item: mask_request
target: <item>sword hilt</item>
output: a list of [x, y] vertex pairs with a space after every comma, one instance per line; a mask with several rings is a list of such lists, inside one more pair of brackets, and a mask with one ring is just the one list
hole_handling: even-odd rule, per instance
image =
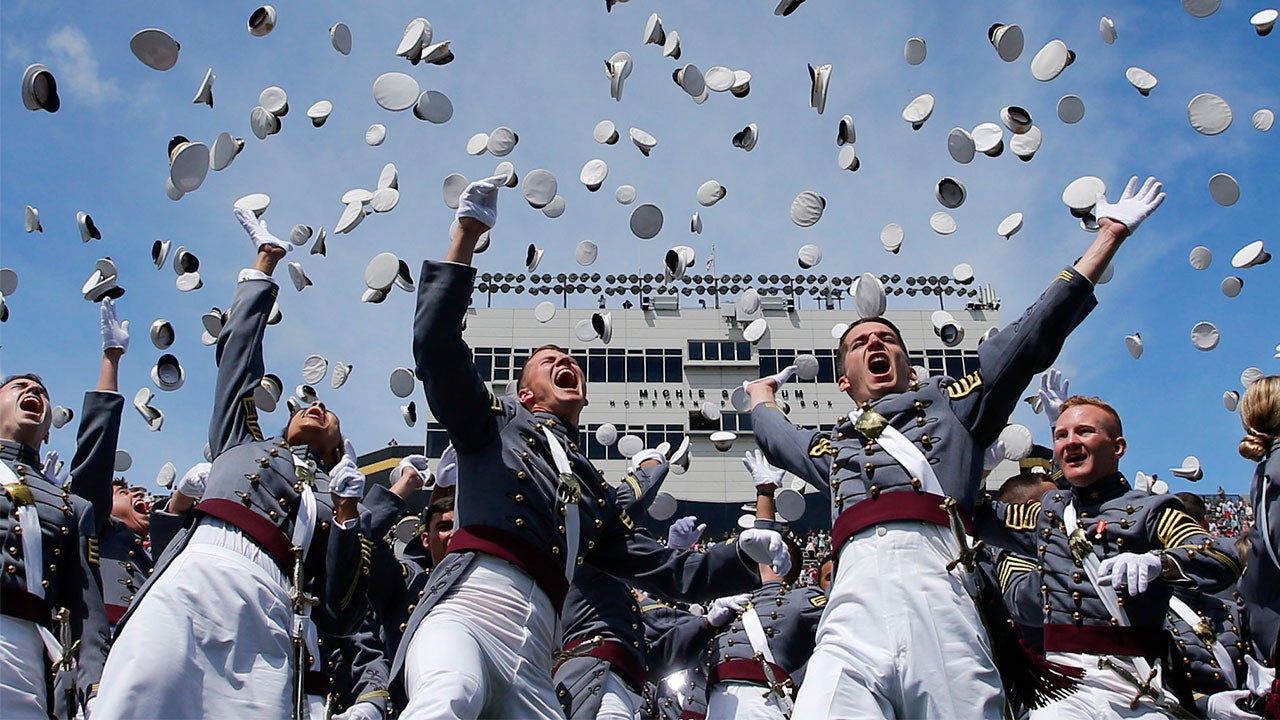
[[597, 634], [587, 639], [575, 646], [570, 650], [561, 650], [553, 653], [553, 659], [558, 663], [586, 655], [603, 645], [604, 639], [602, 635]]

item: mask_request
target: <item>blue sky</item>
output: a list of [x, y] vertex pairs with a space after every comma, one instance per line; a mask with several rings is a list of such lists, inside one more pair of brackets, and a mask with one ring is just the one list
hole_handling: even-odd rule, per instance
[[[809, 1], [788, 19], [773, 16], [773, 0], [727, 3], [630, 1], [606, 13], [603, 2], [280, 3], [277, 29], [259, 39], [244, 28], [254, 3], [53, 3], [7, 0], [0, 9], [3, 91], [0, 108], [0, 263], [21, 276], [0, 336], [0, 371], [44, 373], [57, 402], [78, 408], [80, 394], [96, 382], [100, 354], [97, 311], [78, 291], [99, 256], [115, 258], [128, 293], [118, 304], [135, 331], [121, 389], [130, 400], [159, 356], [145, 330], [159, 316], [174, 322], [186, 386], [152, 401], [167, 414], [163, 432], [152, 434], [132, 407], [126, 410], [121, 444], [136, 457], [130, 480], [148, 485], [166, 459], [184, 468], [200, 456], [212, 396], [213, 350], [199, 344], [201, 313], [230, 303], [236, 271], [252, 261], [252, 247], [229, 212], [234, 200], [252, 191], [270, 194], [269, 225], [282, 234], [297, 222], [333, 230], [349, 188], [373, 188], [385, 162], [399, 166], [401, 202], [393, 212], [368, 217], [352, 234], [329, 237], [327, 258], [294, 252], [316, 284], [298, 294], [280, 270], [283, 323], [267, 332], [267, 365], [291, 387], [300, 382], [301, 360], [314, 352], [355, 365], [350, 381], [338, 392], [319, 386], [360, 450], [419, 441], [423, 427], [406, 428], [386, 380], [393, 367], [411, 365], [412, 296], [397, 290], [381, 306], [359, 303], [364, 266], [377, 252], [392, 251], [412, 264], [443, 254], [452, 213], [440, 199], [445, 175], [487, 176], [500, 159], [464, 153], [469, 136], [507, 124], [521, 140], [509, 158], [520, 173], [543, 167], [557, 174], [568, 212], [553, 221], [505, 190], [491, 250], [476, 259], [481, 271], [519, 272], [529, 241], [548, 251], [538, 272], [574, 272], [573, 248], [584, 238], [600, 244], [599, 273], [659, 271], [667, 247], [689, 243], [703, 262], [714, 244], [720, 274], [794, 268], [796, 249], [812, 241], [825, 250], [818, 272], [944, 275], [962, 261], [999, 292], [1008, 323], [1091, 241], [1059, 200], [1064, 186], [1082, 174], [1102, 177], [1114, 198], [1131, 173], [1163, 179], [1169, 201], [1119, 253], [1114, 281], [1098, 288], [1100, 306], [1069, 341], [1057, 365], [1072, 378], [1072, 389], [1105, 397], [1121, 411], [1131, 448], [1124, 470], [1167, 473], [1189, 453], [1201, 457], [1207, 477], [1194, 489], [1246, 491], [1253, 467], [1235, 453], [1241, 424], [1220, 402], [1248, 366], [1280, 373], [1277, 262], [1241, 271], [1230, 268], [1232, 253], [1260, 238], [1274, 251], [1277, 131], [1257, 132], [1249, 119], [1258, 108], [1280, 109], [1280, 33], [1258, 38], [1247, 20], [1261, 5], [1228, 0], [1209, 18], [1195, 19], [1174, 2], [959, 3]], [[1001, 106], [1026, 106], [1044, 133], [1044, 146], [1029, 164], [1007, 153], [960, 166], [945, 151], [949, 129], [998, 121]], [[246, 139], [245, 152], [178, 203], [165, 197], [166, 145], [173, 134], [209, 143], [223, 130]], [[372, 81], [394, 70], [452, 98], [456, 114], [443, 126], [383, 110], [372, 101]], [[697, 106], [670, 78], [685, 63], [746, 69], [754, 76], [747, 99], [717, 93]], [[406, 24], [421, 14], [431, 20], [436, 40], [451, 40], [457, 59], [447, 66], [413, 66], [393, 53]], [[179, 293], [171, 269], [154, 269], [148, 250], [158, 237], [184, 245], [201, 257], [202, 290]], [[177, 65], [165, 73], [146, 67], [129, 52], [129, 37], [146, 27], [164, 28], [183, 45]], [[44, 62], [58, 78], [63, 108], [52, 115], [23, 108], [19, 80], [29, 63]], [[929, 230], [935, 181], [949, 174], [968, 186], [955, 235], [941, 237]], [[654, 241], [640, 242], [626, 228], [631, 210], [612, 197], [623, 182], [663, 209], [667, 225]], [[1235, 120], [1225, 134], [1202, 137], [1187, 122], [1186, 104], [1202, 91], [1218, 94], [1232, 106]], [[290, 93], [283, 132], [260, 142], [250, 132], [249, 115], [261, 90], [275, 84]], [[1028, 69], [1035, 51], [1058, 37], [1079, 57], [1053, 82], [1037, 82]], [[1019, 23], [1027, 47], [1017, 62], [1003, 63], [985, 38], [993, 22]], [[825, 195], [828, 210], [815, 227], [799, 229], [788, 218], [792, 198], [806, 188]], [[845, 112], [855, 119], [861, 169], [852, 174], [837, 167], [836, 125]], [[641, 40], [651, 11], [683, 39], [678, 63]], [[603, 60], [623, 49], [635, 58], [621, 103], [611, 100]], [[807, 63], [834, 65], [825, 115], [810, 108]], [[925, 91], [937, 97], [933, 117], [917, 132], [898, 117], [909, 100]], [[1221, 208], [1208, 195], [1209, 176], [1230, 172], [1243, 188], [1239, 203]], [[592, 195], [577, 181], [580, 167], [594, 157], [609, 163], [609, 179]], [[1207, 354], [1192, 347], [1189, 330], [1204, 319], [1221, 328], [1221, 345]], [[1070, 92], [1087, 103], [1084, 121], [1066, 126], [1054, 114], [1058, 98]], [[725, 184], [729, 195], [712, 209], [696, 205], [695, 190], [709, 178]], [[1124, 80], [1129, 66], [1142, 66], [1160, 79], [1146, 98]], [[332, 50], [327, 28], [345, 21], [355, 37], [350, 57]], [[880, 248], [879, 229], [891, 221], [907, 230], [900, 255]], [[731, 136], [751, 121], [760, 125], [759, 143], [750, 154], [730, 145]], [[625, 140], [629, 126], [649, 131], [660, 143], [647, 159]], [[74, 221], [79, 209], [94, 216], [104, 240], [82, 244]], [[216, 74], [214, 109], [190, 103], [207, 68]], [[614, 147], [595, 144], [591, 128], [608, 117], [625, 137]], [[912, 35], [926, 39], [929, 57], [917, 67], [903, 61], [903, 45]], [[998, 221], [1014, 210], [1026, 213], [1024, 229], [1008, 241], [996, 235]], [[325, 127], [311, 128], [304, 111], [320, 98], [335, 103]], [[1214, 251], [1212, 266], [1196, 272], [1186, 260], [1196, 244]], [[45, 233], [22, 232], [26, 204], [40, 208]], [[1096, 29], [1103, 14], [1114, 18], [1120, 39], [1106, 46]], [[1228, 300], [1218, 284], [1232, 273], [1245, 279], [1244, 292]], [[363, 134], [372, 122], [387, 125], [386, 143], [369, 148]], [[1045, 440], [1044, 420], [1021, 408], [1016, 418]], [[1147, 353], [1131, 360], [1122, 338], [1137, 330]], [[70, 454], [74, 426], [53, 433], [53, 445]], [[930, 301], [897, 296], [890, 309], [928, 308]], [[700, 210], [706, 230], [696, 237], [687, 230], [691, 213]], [[285, 421], [282, 410], [265, 421], [271, 429]]]

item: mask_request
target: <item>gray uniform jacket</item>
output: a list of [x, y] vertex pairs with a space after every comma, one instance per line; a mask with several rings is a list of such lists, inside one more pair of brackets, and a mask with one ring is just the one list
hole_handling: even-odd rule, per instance
[[[997, 438], [1033, 376], [1053, 363], [1067, 336], [1096, 305], [1092, 284], [1073, 269], [1065, 269], [1024, 315], [978, 346], [980, 368], [962, 378], [934, 377], [914, 384], [905, 392], [888, 394], [870, 406], [920, 450], [934, 468], [945, 495], [955, 498], [966, 516], [971, 515], [980, 485], [984, 449]], [[771, 463], [800, 477], [832, 498], [833, 549], [837, 551], [846, 539], [863, 528], [891, 520], [918, 520], [947, 526], [947, 515], [939, 507], [940, 498], [922, 491], [920, 478], [914, 478], [883, 447], [856, 429], [848, 417], [840, 417], [831, 433], [793, 426], [775, 403], [761, 403], [751, 413], [756, 438]]]
[[[35, 449], [14, 442], [0, 439], [0, 457], [18, 478], [20, 487], [6, 487], [0, 502], [0, 553], [5, 571], [0, 574], [0, 612], [49, 627], [58, 634], [52, 615], [59, 607], [68, 609], [70, 637], [81, 642], [76, 667], [81, 702], [95, 694], [104, 664], [110, 632], [102, 602], [97, 525], [93, 505], [43, 476], [41, 462]], [[86, 392], [71, 470], [72, 477], [105, 485], [109, 490], [124, 398], [114, 393]], [[44, 600], [27, 592], [27, 567], [16, 507], [33, 501], [40, 519], [42, 540]], [[46, 666], [41, 658], [33, 657], [43, 675]]]
[[144, 540], [125, 524], [113, 518], [104, 529], [100, 544], [100, 568], [107, 619], [114, 626], [120, 620], [131, 605], [138, 591], [146, 582], [154, 565], [151, 554], [144, 545]]
[[[643, 694], [648, 678], [646, 667], [646, 632], [639, 603], [626, 584], [591, 566], [585, 565], [577, 571], [569, 589], [563, 613], [564, 627], [564, 650], [571, 652], [582, 652], [580, 645], [599, 638], [602, 642], [582, 657], [571, 658], [554, 669], [553, 675], [558, 697], [570, 719], [596, 717], [603, 696], [601, 680], [605, 672], [615, 672], [637, 694]], [[661, 483], [655, 483], [644, 489], [632, 475], [615, 489], [618, 506], [636, 515], [644, 513]], [[706, 588], [704, 594], [708, 598], [724, 594], [715, 588]]]
[[[463, 339], [461, 326], [470, 300], [475, 271], [470, 265], [427, 261], [422, 267], [414, 332], [414, 349], [417, 371], [434, 417], [447, 429], [458, 455], [457, 508], [449, 556], [432, 571], [425, 594], [407, 623], [406, 638], [480, 552], [495, 555], [523, 569], [541, 586], [557, 609], [562, 607], [567, 590], [564, 558], [569, 551], [564, 520], [565, 493], [543, 430], [548, 429], [565, 451], [581, 494], [575, 505], [581, 522], [575, 564], [592, 564], [645, 589], [673, 598], [701, 597], [710, 587], [732, 592], [757, 586], [760, 578], [754, 564], [728, 543], [705, 553], [683, 553], [668, 549], [636, 526], [578, 443], [578, 429], [547, 412], [531, 412], [512, 398], [499, 398], [490, 392], [476, 370], [470, 350]], [[392, 673], [398, 676], [407, 643], [400, 643]], [[641, 485], [649, 485], [651, 469], [638, 469]]]
[[699, 615], [656, 601], [649, 601], [642, 608], [648, 651], [648, 673], [651, 680], [646, 688], [645, 703], [640, 716], [646, 719], [676, 720], [685, 716], [704, 716], [707, 709], [707, 685], [709, 645], [716, 631]]
[[[1175, 586], [1173, 595], [1184, 602], [1201, 619], [1193, 626], [1172, 609], [1167, 613], [1166, 627], [1173, 640], [1175, 671], [1183, 673], [1188, 687], [1197, 694], [1208, 694], [1240, 688], [1247, 672], [1244, 657], [1252, 653], [1243, 602], [1235, 592], [1229, 591], [1214, 595]], [[1232, 667], [1222, 668], [1212, 649], [1214, 641], [1220, 642], [1232, 660]]]
[[[378, 619], [371, 603], [367, 614], [356, 631], [348, 635], [320, 634], [318, 640], [320, 655], [318, 676], [308, 674], [307, 680], [325, 691], [330, 696], [330, 707], [335, 714], [343, 712], [356, 703], [367, 702], [376, 705], [386, 718], [388, 712], [389, 690], [389, 662]], [[404, 501], [384, 486], [371, 484], [362, 503], [360, 517], [363, 538], [384, 538], [403, 509]], [[365, 554], [371, 553], [372, 541], [365, 541]], [[395, 591], [390, 587], [379, 587], [378, 592]]]
[[[1263, 539], [1264, 533], [1269, 537], [1272, 549], [1280, 556], [1280, 448], [1274, 443], [1268, 456], [1258, 464], [1251, 489], [1255, 523], [1249, 533], [1250, 546], [1245, 571], [1239, 583], [1239, 592], [1247, 603], [1254, 645], [1263, 657], [1269, 658], [1277, 655], [1277, 637], [1280, 632], [1280, 567], [1267, 551]], [[1269, 521], [1269, 527], [1262, 527], [1264, 507]]]
[[[776, 682], [791, 681], [797, 688], [802, 682], [806, 665], [815, 648], [817, 627], [826, 605], [826, 595], [816, 586], [791, 588], [774, 579], [752, 593], [750, 601], [765, 632], [774, 661], [771, 668]], [[745, 628], [741, 612], [730, 624], [720, 630], [712, 644], [710, 687], [714, 688], [718, 682], [732, 680], [764, 684], [769, 681], [761, 661], [754, 659], [755, 651]]]
[[[1221, 591], [1235, 581], [1240, 569], [1234, 550], [1199, 526], [1184, 511], [1177, 497], [1134, 491], [1119, 472], [1082, 489], [1049, 491], [1039, 502], [1012, 505], [995, 501], [981, 510], [977, 522], [978, 534], [990, 543], [1014, 552], [1002, 558], [1001, 575], [1006, 588], [1017, 575], [1030, 574], [1041, 598], [1045, 651], [1163, 657], [1168, 646], [1163, 626], [1175, 583], [1207, 592]], [[1072, 553], [1062, 510], [1075, 499], [1078, 520], [1092, 546], [1088, 550], [1101, 560], [1124, 553], [1161, 552], [1177, 571], [1153, 582], [1145, 592], [1131, 596], [1123, 585], [1117, 591], [1131, 626], [1123, 627], [1111, 616], [1080, 561]]]
[[143, 539], [112, 516], [114, 488], [111, 483], [124, 398], [117, 393], [94, 391], [86, 394], [73, 468], [78, 468], [71, 476], [71, 492], [92, 505], [96, 525], [95, 534], [98, 538], [99, 570], [107, 621], [112, 628], [123, 615], [138, 590], [145, 582], [153, 565], [150, 555], [143, 547]]
[[[304, 568], [306, 590], [319, 601], [309, 615], [320, 631], [339, 635], [353, 631], [363, 619], [367, 605], [365, 562], [358, 521], [343, 529], [334, 523], [328, 476], [322, 459], [309, 446], [290, 446], [280, 438], [263, 439], [252, 394], [264, 375], [262, 339], [278, 286], [262, 279], [240, 281], [217, 346], [218, 373], [209, 439], [213, 460], [204, 495], [192, 513], [196, 523], [202, 515], [212, 515], [235, 526], [260, 545], [280, 564], [286, 577], [292, 577], [291, 536], [300, 503], [302, 481], [297, 464], [313, 464], [317, 511], [314, 530]], [[138, 594], [133, 608], [144, 598], [148, 587], [184, 549], [191, 534], [184, 532], [176, 536], [157, 560], [152, 579]], [[116, 629], [128, 622], [132, 607]]]

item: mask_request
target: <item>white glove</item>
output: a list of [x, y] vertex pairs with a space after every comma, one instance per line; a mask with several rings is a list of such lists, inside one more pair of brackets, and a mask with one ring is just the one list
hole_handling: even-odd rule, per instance
[[699, 525], [697, 517], [692, 515], [680, 519], [674, 522], [669, 529], [667, 542], [668, 548], [678, 550], [688, 550], [700, 539], [707, 526], [705, 523]]
[[1262, 716], [1256, 715], [1245, 711], [1239, 708], [1236, 702], [1250, 697], [1250, 692], [1246, 690], [1231, 690], [1212, 694], [1203, 698], [1204, 704], [1202, 708], [1205, 717], [1215, 720], [1262, 720]]
[[737, 541], [741, 552], [757, 564], [770, 565], [779, 576], [785, 576], [791, 568], [791, 559], [788, 547], [778, 531], [756, 528], [743, 530]]
[[108, 296], [100, 302], [101, 330], [104, 351], [113, 348], [120, 348], [123, 352], [127, 352], [130, 339], [129, 322], [125, 320], [122, 324], [118, 319], [114, 300]]
[[1130, 233], [1136, 232], [1139, 225], [1155, 211], [1165, 199], [1165, 195], [1162, 191], [1162, 183], [1149, 176], [1139, 191], [1137, 176], [1133, 176], [1126, 187], [1120, 199], [1114, 204], [1108, 202], [1102, 193], [1097, 194], [1094, 215], [1098, 220], [1108, 218], [1126, 226]]
[[1069, 390], [1069, 379], [1065, 378], [1060, 371], [1055, 368], [1050, 368], [1041, 377], [1041, 382], [1038, 395], [1041, 399], [1042, 408], [1049, 422], [1051, 428], [1055, 426], [1060, 415], [1060, 407], [1070, 395]]
[[983, 464], [984, 471], [989, 471], [994, 469], [999, 463], [1005, 459], [1005, 452], [1006, 448], [1005, 444], [1002, 440], [998, 439], [985, 450]]
[[1126, 553], [1103, 559], [1099, 566], [1099, 583], [1109, 582], [1114, 589], [1127, 584], [1128, 591], [1131, 596], [1141, 594], [1148, 589], [1151, 579], [1161, 574], [1161, 559], [1152, 553]]
[[629, 468], [629, 472], [635, 474], [642, 464], [651, 461], [657, 461], [660, 466], [667, 466], [669, 462], [665, 454], [658, 449], [648, 448], [637, 453], [630, 458]]
[[50, 481], [59, 486], [65, 485], [69, 479], [70, 467], [64, 464], [59, 471], [59, 464], [60, 458], [59, 454], [56, 450], [50, 449], [45, 454], [42, 470], [44, 474]]
[[358, 702], [352, 706], [346, 711], [340, 714], [332, 716], [332, 720], [382, 720], [383, 716], [381, 711], [375, 704], [368, 702]]
[[442, 488], [452, 487], [456, 485], [458, 472], [457, 463], [457, 455], [455, 449], [451, 443], [443, 452], [437, 467], [437, 471], [436, 486]]
[[174, 488], [176, 492], [193, 499], [198, 500], [202, 497], [206, 489], [207, 479], [212, 466], [210, 462], [202, 462], [196, 464], [186, 471]]
[[487, 227], [492, 228], [496, 224], [498, 192], [500, 188], [504, 186], [507, 179], [506, 175], [495, 175], [469, 184], [460, 195], [456, 217], [460, 219], [466, 217], [475, 219]]
[[778, 390], [795, 375], [797, 369], [795, 365], [790, 365], [773, 375], [769, 376], [752, 381], [744, 381], [742, 386], [745, 391], [748, 386], [755, 383], [773, 381], [775, 391]]
[[722, 628], [741, 612], [750, 599], [749, 594], [739, 594], [739, 595], [723, 597], [713, 601], [705, 616], [709, 624], [715, 628]]
[[292, 243], [281, 240], [270, 233], [267, 228], [266, 222], [257, 217], [252, 211], [241, 208], [234, 208], [234, 214], [242, 226], [248, 233], [255, 245], [259, 249], [264, 245], [273, 245], [284, 250], [286, 254], [293, 249]]
[[358, 468], [355, 449], [350, 440], [344, 440], [344, 454], [329, 472], [330, 484], [330, 492], [334, 495], [344, 498], [362, 498], [364, 494], [365, 477]]
[[742, 461], [753, 477], [757, 490], [766, 493], [771, 493], [779, 487], [786, 471], [772, 467], [764, 457], [761, 449], [746, 452]]
[[391, 481], [393, 485], [403, 479], [405, 470], [412, 469], [419, 479], [414, 490], [420, 489], [424, 487], [430, 487], [434, 481], [434, 477], [429, 468], [429, 459], [422, 455], [408, 455], [400, 461], [391, 477]]

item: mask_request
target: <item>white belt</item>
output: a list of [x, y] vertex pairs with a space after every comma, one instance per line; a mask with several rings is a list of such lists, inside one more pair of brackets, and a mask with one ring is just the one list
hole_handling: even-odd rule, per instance
[[[1120, 604], [1118, 597], [1113, 587], [1099, 585], [1099, 574], [1100, 560], [1091, 550], [1082, 559], [1082, 564], [1092, 585], [1102, 602], [1117, 621], [1120, 626], [1128, 627], [1132, 626], [1124, 609]], [[1070, 538], [1077, 529], [1081, 529], [1075, 504], [1073, 499], [1063, 510], [1065, 528], [1068, 538], [1068, 550], [1074, 555], [1070, 548]], [[1138, 655], [1131, 658], [1135, 668], [1143, 681], [1151, 676], [1152, 667], [1143, 656]]]
[[[946, 495], [931, 465], [920, 449], [887, 421], [882, 429], [880, 435], [872, 441], [881, 445], [887, 453], [913, 477], [920, 480], [924, 492], [942, 496]], [[848, 414], [850, 421], [856, 424], [864, 412], [861, 408], [856, 408]]]
[[[291, 454], [295, 467], [295, 472], [300, 484], [299, 506], [291, 535], [292, 546], [302, 548], [302, 556], [295, 561], [301, 565], [304, 562], [314, 533], [314, 528], [317, 511], [317, 502], [312, 486], [314, 479], [314, 470], [308, 463]], [[310, 617], [311, 604], [303, 603], [301, 612], [294, 612], [290, 629], [292, 638], [304, 640], [308, 653], [318, 662], [320, 657], [316, 635], [316, 628]], [[294, 590], [300, 594], [304, 592], [304, 588], [299, 587]], [[299, 667], [296, 672], [304, 673], [306, 669]]]
[[[1200, 624], [1208, 621], [1193, 611], [1182, 599], [1172, 595], [1168, 606], [1185, 622], [1195, 631]], [[1235, 675], [1235, 667], [1231, 657], [1223, 644], [1215, 636], [1210, 648], [1219, 666], [1230, 681], [1234, 683]]]
[[293, 546], [302, 548], [305, 559], [314, 531], [315, 521], [317, 514], [317, 502], [312, 486], [314, 479], [314, 469], [295, 455], [291, 455], [294, 463], [297, 477], [301, 484], [300, 503], [291, 538]]
[[[43, 537], [37, 507], [33, 505], [15, 505], [14, 512], [22, 531], [22, 539], [25, 581], [29, 593], [42, 599], [46, 598], [43, 583]], [[62, 660], [63, 650], [62, 646], [50, 630], [40, 623], [33, 623], [39, 633], [51, 663]], [[7, 463], [0, 462], [0, 482], [6, 485], [13, 484], [23, 484]]]
[[544, 426], [542, 430], [548, 443], [559, 477], [557, 497], [563, 502], [566, 534], [565, 577], [571, 583], [576, 569], [576, 563], [580, 532], [580, 520], [577, 502], [581, 495], [578, 479], [572, 469], [565, 450], [549, 429]]
[[771, 690], [766, 696], [771, 701], [776, 702], [779, 708], [785, 715], [790, 716], [793, 708], [793, 704], [790, 698], [782, 688], [776, 686], [777, 680], [770, 665], [776, 665], [768, 642], [768, 638], [755, 608], [751, 605], [742, 614], [743, 625], [754, 652], [760, 655], [766, 664], [764, 668], [764, 673]]
[[1260, 493], [1257, 528], [1262, 538], [1264, 546], [1272, 562], [1276, 567], [1280, 569], [1280, 561], [1270, 539], [1270, 524], [1268, 514], [1268, 493], [1272, 479], [1264, 474], [1260, 489]]
[[[33, 505], [16, 505], [14, 511], [22, 531], [24, 574], [28, 592], [43, 599], [45, 595], [43, 584], [43, 570], [42, 535], [37, 507]], [[23, 484], [7, 463], [0, 462], [0, 480], [4, 485]]]

